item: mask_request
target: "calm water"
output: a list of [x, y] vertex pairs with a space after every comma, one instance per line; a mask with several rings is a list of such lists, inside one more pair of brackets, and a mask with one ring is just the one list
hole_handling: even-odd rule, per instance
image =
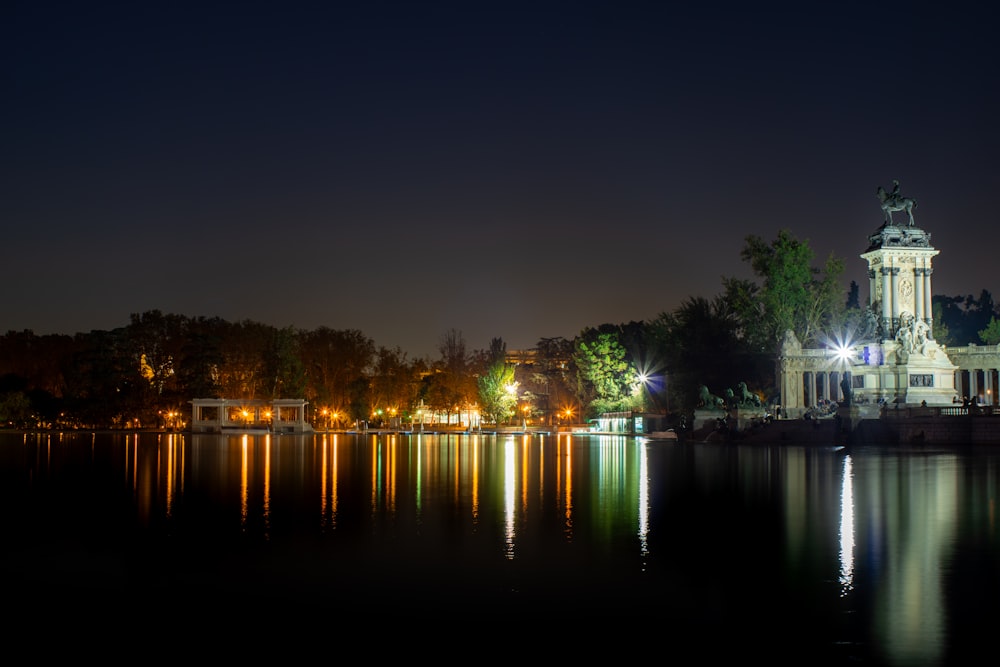
[[[86, 632], [163, 632], [180, 624], [202, 629], [238, 619], [242, 641], [281, 626], [303, 640], [326, 638], [316, 628], [385, 632], [381, 650], [400, 649], [404, 630], [437, 646], [477, 636], [480, 660], [530, 636], [558, 657], [588, 656], [600, 646], [624, 657], [733, 656], [818, 663], [909, 665], [961, 664], [982, 650], [992, 650], [1000, 616], [1000, 532], [997, 525], [1000, 450], [854, 449], [788, 446], [680, 444], [607, 436], [340, 435], [281, 436], [213, 436], [182, 434], [5, 434], [0, 434], [0, 485], [5, 603], [23, 611], [27, 626], [55, 640], [61, 623]], [[169, 633], [173, 645], [192, 635]]]

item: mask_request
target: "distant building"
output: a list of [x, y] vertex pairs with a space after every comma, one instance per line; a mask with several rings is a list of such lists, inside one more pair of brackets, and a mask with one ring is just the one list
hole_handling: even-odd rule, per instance
[[666, 430], [666, 416], [662, 414], [636, 412], [632, 411], [613, 412], [601, 413], [596, 421], [596, 425], [593, 430], [602, 433], [618, 433], [636, 435]]
[[192, 410], [191, 431], [196, 433], [249, 432], [298, 433], [312, 433], [314, 428], [306, 421], [306, 408], [307, 402], [303, 399], [239, 399], [211, 398], [211, 399], [192, 399]]

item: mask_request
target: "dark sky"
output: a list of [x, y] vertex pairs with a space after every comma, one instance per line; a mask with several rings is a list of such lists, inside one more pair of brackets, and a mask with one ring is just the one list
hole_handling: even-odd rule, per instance
[[875, 189], [899, 179], [903, 195], [917, 199], [916, 224], [932, 234], [935, 294], [1000, 294], [996, 268], [1000, 177], [1000, 89], [995, 18], [962, 3], [839, 3], [509, 2], [55, 3], [42, 0], [9, 4], [0, 19], [3, 247], [1, 329], [67, 334], [125, 326], [130, 314], [150, 310], [304, 328], [357, 329], [381, 345], [435, 358], [443, 333], [458, 329], [471, 349], [484, 349], [497, 336], [511, 349], [531, 347], [542, 337], [574, 337], [585, 327], [650, 319], [692, 296], [715, 297], [723, 276], [750, 274], [738, 255], [749, 233], [771, 241], [782, 228], [811, 243], [819, 266], [830, 252], [842, 258], [867, 299], [866, 263], [858, 257], [883, 219]]

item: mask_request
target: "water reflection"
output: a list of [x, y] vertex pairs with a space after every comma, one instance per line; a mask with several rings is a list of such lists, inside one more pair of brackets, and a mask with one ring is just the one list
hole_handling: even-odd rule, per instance
[[865, 514], [859, 517], [863, 528], [859, 533], [864, 542], [858, 545], [869, 556], [874, 600], [875, 634], [888, 659], [895, 664], [937, 664], [942, 659], [945, 646], [947, 618], [944, 577], [955, 548], [957, 526], [961, 518], [957, 503], [962, 494], [957, 479], [958, 459], [946, 453], [929, 456], [883, 454], [865, 457], [859, 466], [858, 506], [865, 508]]
[[[790, 628], [822, 647], [893, 665], [942, 664], [983, 638], [975, 629], [1000, 623], [994, 583], [1000, 579], [1000, 539], [995, 510], [1000, 481], [999, 454], [802, 447], [719, 446], [645, 442], [620, 436], [529, 436], [346, 434], [213, 436], [177, 434], [0, 434], [0, 509], [10, 544], [0, 564], [55, 594], [72, 585], [157, 591], [162, 600], [182, 589], [188, 596], [227, 595], [238, 589], [250, 600], [263, 596], [315, 595], [359, 605], [372, 597], [427, 606], [447, 592], [459, 610], [481, 599], [510, 604], [520, 613], [605, 613], [607, 607], [689, 628]], [[40, 554], [73, 555], [38, 559]]]
[[852, 463], [851, 455], [845, 455], [843, 462], [843, 469], [841, 501], [840, 548], [840, 576], [841, 592], [844, 596], [853, 589], [854, 563], [854, 513]]
[[508, 436], [503, 443], [504, 455], [504, 473], [503, 477], [504, 499], [505, 556], [509, 559], [514, 558], [515, 532], [515, 517], [516, 491], [515, 466], [516, 462], [516, 447], [512, 436]]

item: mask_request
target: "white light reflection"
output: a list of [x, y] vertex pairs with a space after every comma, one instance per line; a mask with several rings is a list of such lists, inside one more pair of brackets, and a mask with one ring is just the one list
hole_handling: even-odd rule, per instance
[[853, 588], [854, 560], [854, 512], [852, 458], [847, 454], [844, 458], [841, 507], [840, 544], [840, 574], [839, 581], [841, 588], [841, 596], [847, 595]]
[[504, 489], [505, 511], [505, 532], [506, 558], [510, 560], [514, 559], [514, 523], [516, 492], [515, 470], [516, 458], [516, 449], [513, 437], [509, 436], [504, 443]]
[[640, 445], [638, 502], [638, 535], [640, 543], [640, 551], [643, 556], [648, 554], [649, 509], [649, 491], [648, 456], [648, 443]]

